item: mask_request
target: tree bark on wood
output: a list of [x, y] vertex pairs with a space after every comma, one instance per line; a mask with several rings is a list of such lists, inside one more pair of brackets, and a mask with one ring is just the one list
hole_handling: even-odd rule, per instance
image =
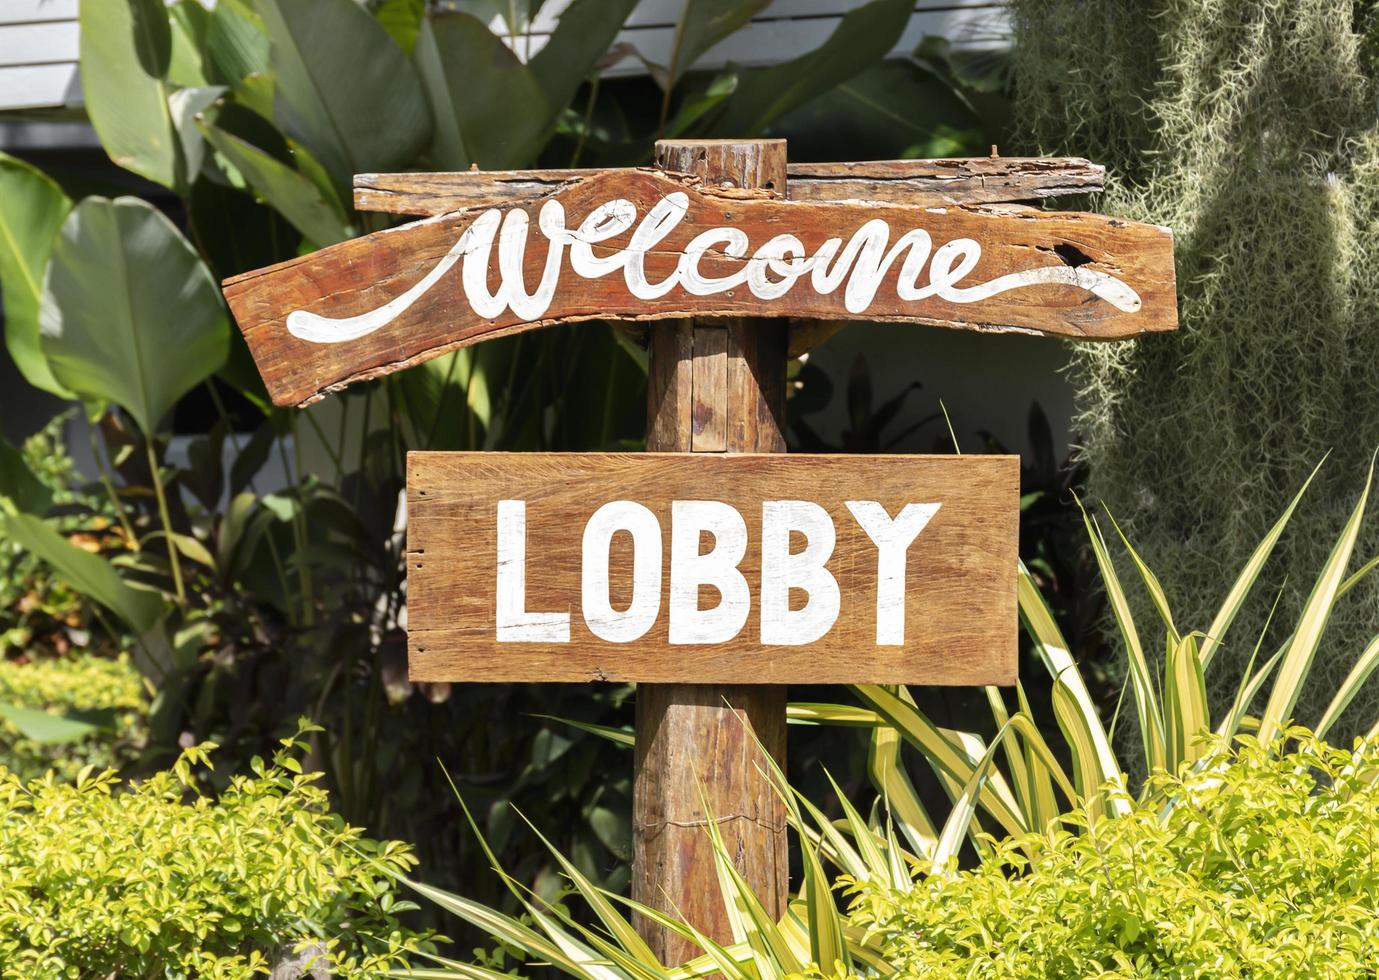
[[[786, 747], [786, 690], [785, 686], [640, 684], [636, 699], [636, 745], [633, 816], [633, 899], [683, 918], [720, 944], [732, 941], [731, 928], [718, 886], [707, 822], [710, 810], [733, 860], [773, 917], [783, 914], [789, 889], [785, 808], [766, 775], [762, 747], [783, 767]], [[784, 320], [740, 319], [660, 322], [651, 328], [647, 449], [655, 451], [722, 452], [784, 452], [785, 376], [788, 326]], [[655, 161], [662, 169], [700, 176], [709, 185], [785, 192], [785, 140], [734, 141], [659, 141]], [[639, 916], [638, 927], [655, 952], [668, 964], [682, 963], [701, 952], [693, 944]]]

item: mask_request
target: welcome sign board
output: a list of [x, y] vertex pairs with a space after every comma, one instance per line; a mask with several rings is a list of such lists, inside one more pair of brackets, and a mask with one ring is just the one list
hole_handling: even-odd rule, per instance
[[1093, 214], [1045, 212], [1005, 205], [927, 208], [852, 201], [795, 201], [712, 188], [652, 170], [615, 170], [571, 182], [538, 199], [447, 213], [356, 239], [226, 281], [224, 291], [276, 404], [304, 404], [354, 381], [374, 377], [483, 339], [564, 322], [738, 316], [868, 320], [1104, 339], [1175, 328], [1176, 312], [1171, 235], [1166, 229]]
[[420, 452], [408, 456], [409, 662], [413, 679], [429, 681], [693, 680], [699, 683], [1013, 683], [1016, 672], [1016, 605], [1018, 457], [1007, 457]]

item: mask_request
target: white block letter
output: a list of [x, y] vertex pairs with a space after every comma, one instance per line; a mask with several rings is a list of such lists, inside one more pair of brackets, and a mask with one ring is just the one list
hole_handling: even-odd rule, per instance
[[[769, 645], [802, 645], [814, 642], [831, 629], [840, 613], [840, 593], [836, 579], [825, 566], [834, 549], [836, 536], [832, 520], [827, 512], [816, 503], [799, 500], [763, 501], [762, 526], [760, 609], [762, 643]], [[804, 608], [796, 611], [790, 609], [789, 597], [792, 586], [808, 593]], [[803, 533], [806, 539], [806, 547], [796, 555], [790, 552], [791, 530]]]
[[905, 629], [906, 554], [909, 546], [940, 508], [941, 504], [907, 504], [895, 519], [891, 519], [882, 505], [875, 501], [847, 501], [846, 506], [878, 549], [876, 640], [877, 645], [903, 645]]
[[499, 500], [497, 515], [497, 641], [502, 642], [569, 642], [569, 613], [543, 612], [526, 612], [526, 541], [525, 500]]
[[[669, 642], [673, 644], [711, 644], [729, 641], [740, 632], [746, 621], [750, 607], [750, 593], [747, 581], [737, 567], [745, 555], [747, 540], [746, 524], [738, 511], [725, 503], [714, 501], [672, 501]], [[708, 584], [720, 592], [720, 603], [709, 609], [699, 610], [699, 588]], [[706, 555], [699, 552], [700, 535], [706, 531], [713, 535], [714, 545]]]
[[[636, 502], [620, 500], [604, 504], [591, 517], [585, 527], [582, 543], [582, 606], [585, 623], [594, 635], [608, 642], [625, 643], [639, 639], [652, 627], [659, 613], [662, 581], [662, 542], [659, 521], [651, 510]], [[619, 612], [613, 608], [609, 596], [609, 565], [612, 536], [619, 531], [628, 531], [633, 539], [632, 597], [627, 610]]]

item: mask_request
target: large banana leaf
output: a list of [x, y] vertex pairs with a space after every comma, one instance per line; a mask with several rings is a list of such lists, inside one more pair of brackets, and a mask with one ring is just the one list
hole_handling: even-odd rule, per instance
[[42, 347], [58, 380], [87, 400], [113, 402], [128, 411], [148, 437], [179, 397], [218, 370], [228, 354], [229, 327], [216, 282], [193, 249], [166, 217], [141, 199], [91, 197], [82, 201], [65, 220], [46, 273], [40, 315]]
[[55, 379], [39, 345], [38, 313], [43, 277], [55, 237], [72, 205], [67, 196], [55, 182], [27, 163], [0, 152], [0, 286], [3, 290], [5, 342], [13, 361], [30, 384], [64, 398], [71, 398], [73, 394]]
[[120, 166], [169, 188], [177, 188], [185, 178], [179, 144], [168, 103], [171, 91], [164, 79], [171, 58], [172, 40], [167, 11], [161, 0], [80, 0], [80, 53], [83, 94], [87, 115], [111, 159]]
[[582, 82], [591, 75], [598, 63], [607, 53], [614, 39], [638, 0], [574, 0], [560, 15], [559, 20], [547, 43], [529, 59], [532, 73], [545, 93], [547, 103], [557, 111], [568, 105]]
[[312, 244], [323, 247], [352, 237], [354, 230], [340, 209], [333, 195], [325, 192], [303, 174], [243, 139], [202, 119], [197, 123], [206, 140], [237, 169], [257, 195], [277, 210]]
[[702, 54], [745, 24], [752, 16], [767, 6], [770, 0], [683, 0], [672, 46], [670, 61], [666, 67], [665, 88], [671, 89]]
[[475, 164], [484, 169], [510, 169], [530, 163], [552, 131], [554, 110], [535, 74], [479, 19], [463, 13], [441, 13], [426, 18], [421, 27], [413, 54], [435, 122], [431, 154], [433, 168], [460, 170]]
[[845, 15], [826, 42], [815, 50], [781, 64], [743, 72], [723, 114], [713, 122], [713, 132], [738, 137], [755, 135], [776, 118], [857, 75], [886, 56], [899, 40], [914, 8], [913, 0], [873, 0]]
[[397, 169], [412, 161], [426, 145], [432, 130], [419, 78], [402, 50], [362, 6], [350, 0], [255, 0], [270, 41], [275, 120], [284, 131], [305, 145], [330, 173], [340, 187], [349, 187], [355, 173]]

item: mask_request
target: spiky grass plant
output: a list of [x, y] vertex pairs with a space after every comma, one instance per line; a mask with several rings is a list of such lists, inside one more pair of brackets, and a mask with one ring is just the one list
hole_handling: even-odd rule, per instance
[[[834, 784], [843, 819], [835, 821], [789, 786], [778, 768], [768, 773], [783, 801], [803, 859], [802, 885], [781, 920], [772, 919], [732, 862], [710, 820], [719, 888], [733, 928], [733, 942], [721, 945], [686, 923], [596, 886], [546, 841], [590, 917], [541, 899], [489, 860], [524, 910], [520, 919], [418, 882], [407, 881], [418, 893], [490, 936], [532, 965], [545, 964], [572, 976], [597, 980], [679, 980], [715, 974], [744, 979], [895, 973], [885, 959], [883, 935], [852, 923], [837, 906], [838, 885], [905, 894], [926, 878], [956, 876], [960, 851], [969, 841], [981, 860], [1038, 862], [1046, 844], [1073, 828], [1093, 836], [1103, 821], [1124, 817], [1168, 821], [1180, 801], [1176, 794], [1187, 776], [1229, 764], [1231, 746], [1246, 732], [1249, 742], [1277, 752], [1287, 745], [1292, 715], [1317, 657], [1332, 610], [1379, 564], [1376, 557], [1348, 575], [1372, 481], [1371, 473], [1284, 640], [1260, 662], [1269, 634], [1261, 634], [1228, 708], [1213, 717], [1205, 689], [1225, 639], [1257, 584], [1316, 470], [1256, 547], [1202, 631], [1183, 631], [1156, 576], [1115, 528], [1162, 630], [1162, 661], [1147, 648], [1099, 518], [1084, 515], [1128, 661], [1126, 694], [1137, 706], [1138, 739], [1129, 741], [1143, 754], [1134, 767], [1112, 750], [1117, 741], [1102, 720], [1053, 617], [1023, 565], [1018, 576], [1021, 621], [1053, 683], [1053, 713], [1070, 750], [1071, 772], [1064, 767], [1034, 721], [1022, 685], [1015, 688], [1017, 710], [1011, 711], [1000, 689], [985, 689], [996, 734], [988, 741], [975, 732], [942, 728], [925, 715], [904, 686], [853, 686], [861, 705], [798, 703], [789, 708], [792, 722], [866, 728], [870, 733], [869, 773], [879, 798], [865, 817]], [[1319, 739], [1331, 730], [1379, 663], [1378, 636], [1353, 664], [1314, 726]], [[629, 920], [632, 910], [693, 942], [703, 954], [679, 966], [660, 963]], [[934, 821], [911, 783], [902, 749], [915, 749], [944, 785], [953, 804], [942, 824]], [[429, 978], [496, 978], [506, 975], [495, 967], [438, 959], [408, 975]], [[1124, 773], [1133, 767], [1153, 774], [1132, 792]], [[630, 746], [631, 732], [583, 727]]]

